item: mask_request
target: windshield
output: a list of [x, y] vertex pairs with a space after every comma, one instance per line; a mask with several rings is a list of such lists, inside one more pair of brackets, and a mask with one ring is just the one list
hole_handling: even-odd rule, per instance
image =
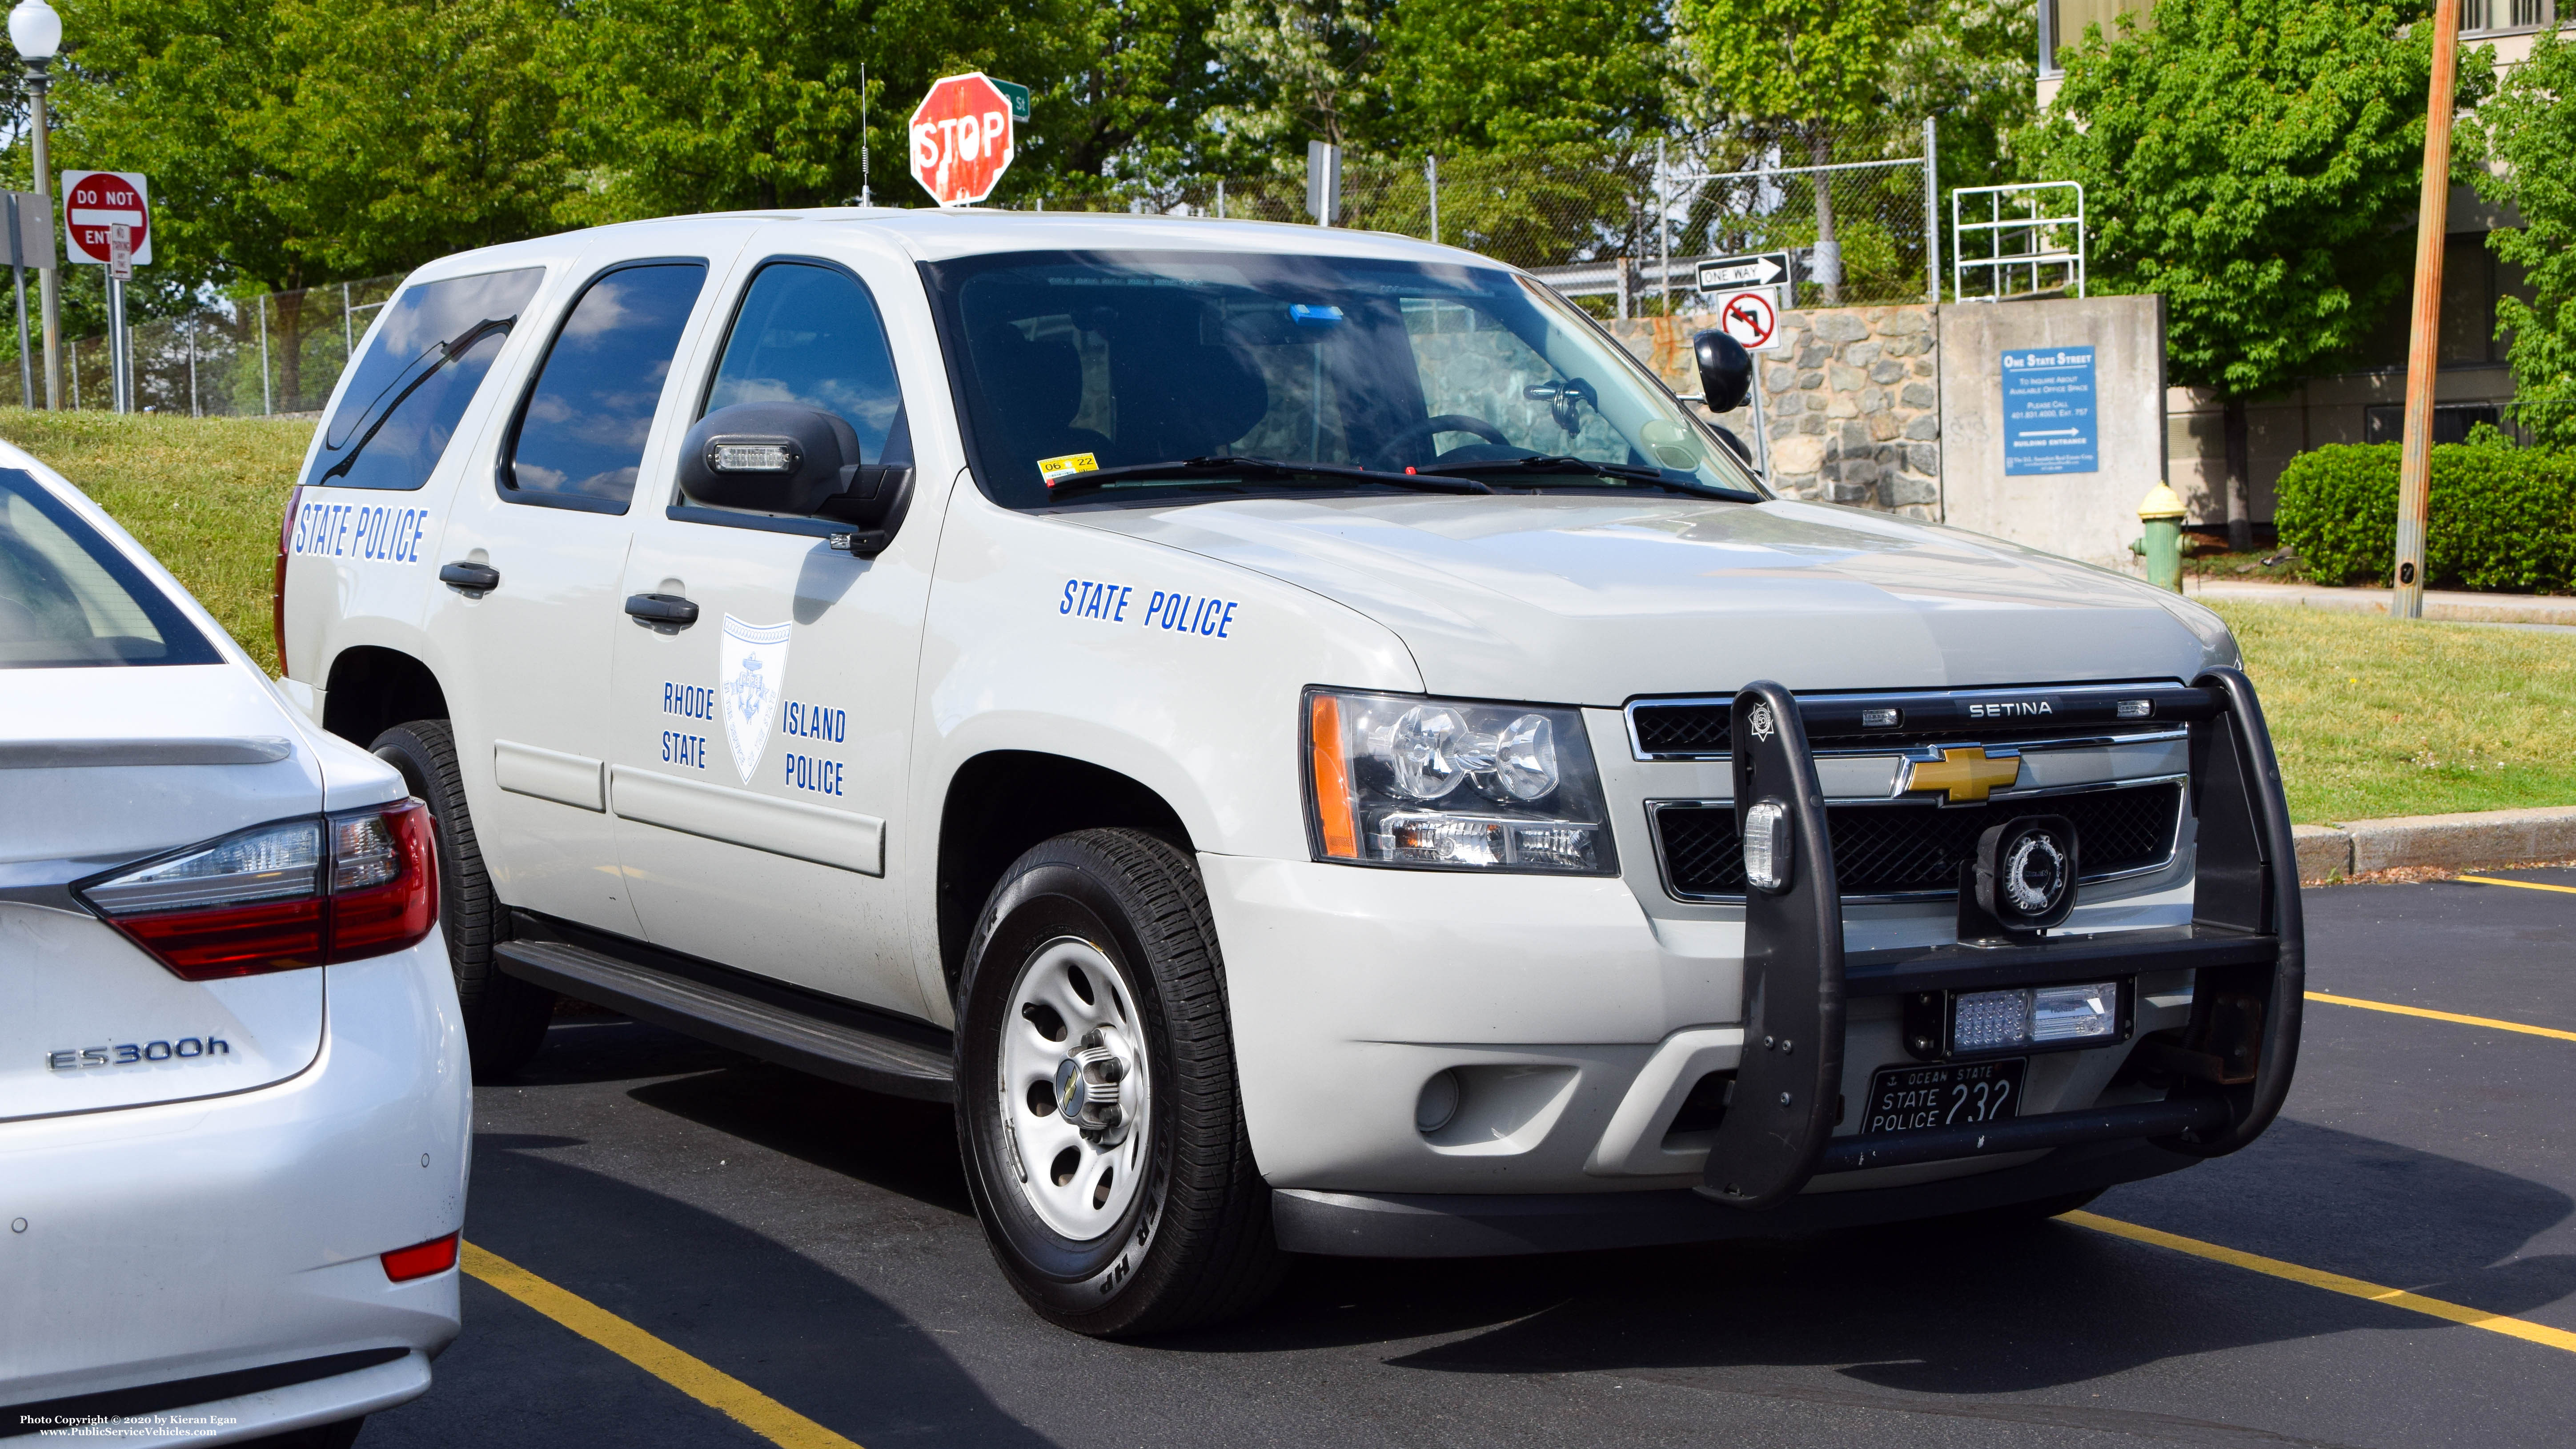
[[[1716, 492], [1758, 498], [1755, 482], [1641, 365], [1545, 287], [1496, 268], [1277, 255], [1149, 253], [1025, 253], [958, 260], [929, 268], [959, 370], [979, 483], [1004, 506], [1042, 507], [1082, 473], [1222, 456], [1389, 472], [1454, 473], [1495, 488]], [[1203, 467], [1167, 476], [1118, 476], [1077, 494], [1085, 500], [1299, 486], [1372, 486], [1363, 478], [1239, 474]]]

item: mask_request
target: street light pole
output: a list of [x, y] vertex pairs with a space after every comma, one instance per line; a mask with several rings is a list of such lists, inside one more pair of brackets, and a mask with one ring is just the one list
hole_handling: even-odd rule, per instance
[[[45, 210], [51, 228], [53, 207], [50, 188], [47, 101], [50, 63], [58, 52], [61, 36], [61, 19], [44, 0], [21, 0], [8, 15], [11, 40], [24, 62], [31, 95], [31, 132], [33, 188]], [[59, 266], [42, 268], [39, 279], [45, 355], [46, 407], [58, 409], [62, 385]]]

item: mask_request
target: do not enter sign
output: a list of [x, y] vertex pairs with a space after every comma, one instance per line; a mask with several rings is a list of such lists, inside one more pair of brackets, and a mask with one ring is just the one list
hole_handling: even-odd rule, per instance
[[990, 194], [1013, 158], [1015, 137], [1012, 101], [984, 74], [978, 72], [938, 79], [910, 118], [910, 173], [943, 207], [980, 203]]
[[144, 266], [152, 262], [150, 212], [145, 176], [139, 174], [96, 171], [66, 171], [62, 178], [65, 232], [72, 261], [105, 265], [112, 263], [112, 227], [121, 224], [130, 229], [131, 264]]

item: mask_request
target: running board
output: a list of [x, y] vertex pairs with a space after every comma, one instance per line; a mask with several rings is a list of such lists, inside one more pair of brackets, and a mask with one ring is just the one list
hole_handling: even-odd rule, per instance
[[[523, 939], [496, 943], [495, 953], [503, 969], [513, 976], [745, 1054], [862, 1089], [909, 1098], [946, 1102], [954, 1101], [953, 1057], [947, 1032], [711, 964], [619, 941], [616, 953], [569, 941]], [[553, 922], [539, 923], [521, 915], [523, 937], [532, 925], [553, 935]]]

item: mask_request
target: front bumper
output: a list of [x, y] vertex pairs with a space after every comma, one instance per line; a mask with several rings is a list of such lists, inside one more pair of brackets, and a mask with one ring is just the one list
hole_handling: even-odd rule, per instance
[[[1415, 873], [1212, 856], [1201, 858], [1224, 947], [1245, 1117], [1255, 1156], [1278, 1198], [1282, 1233], [1311, 1252], [1343, 1239], [1433, 1242], [1425, 1215], [1506, 1226], [1459, 1231], [1467, 1241], [1584, 1245], [1583, 1230], [1524, 1231], [1532, 1221], [1596, 1218], [1598, 1242], [1669, 1241], [1938, 1214], [1955, 1195], [2028, 1200], [2168, 1170], [2251, 1141], [2277, 1110], [2296, 1051], [2301, 931], [2276, 772], [2249, 691], [2195, 728], [2227, 747], [2195, 747], [2200, 875], [2142, 882], [2076, 921], [2088, 934], [2000, 948], [1884, 944], [1929, 932], [1868, 906], [1844, 923], [1839, 898], [1824, 899], [1807, 941], [1784, 944], [1758, 908], [1741, 920], [1648, 916], [1622, 882]], [[1855, 1114], [1877, 1066], [1904, 1063], [1903, 998], [1928, 989], [1977, 989], [2111, 976], [2132, 980], [2133, 1030], [2122, 1045], [2034, 1057], [2022, 1115], [1984, 1130], [1860, 1138]], [[1764, 1085], [1762, 1100], [1819, 1104], [1795, 1124], [1793, 1159], [1758, 1213], [1681, 1199], [1726, 1161], [1723, 1127], [1763, 1118], [1731, 1107], [1720, 1132], [1674, 1130], [1694, 1083], [1732, 1071], [1751, 1078], [1785, 1000], [1833, 994], [1832, 1052], [1801, 1030], [1803, 1081]], [[2221, 1088], [2139, 1076], [2130, 1060], [2139, 1041], [2168, 1048], [2202, 1028], [2219, 994], [2266, 1002], [2259, 1080]], [[1456, 1121], [1430, 1132], [1414, 1120], [1424, 1083], [1445, 1071], [1468, 1085]], [[2077, 1163], [2092, 1163], [2078, 1187], [2061, 1179]]]
[[[0, 1406], [0, 1436], [20, 1431], [21, 1410], [56, 1416], [145, 1411], [198, 1421], [119, 1437], [121, 1442], [224, 1443], [339, 1420], [401, 1402], [427, 1389], [428, 1363], [460, 1330], [458, 1271], [391, 1283], [377, 1255], [457, 1231], [462, 1226], [470, 1141], [470, 1078], [463, 1028], [439, 936], [420, 946], [367, 961], [324, 967], [327, 1016], [322, 1053], [297, 1077], [233, 1096], [18, 1122], [0, 1133], [0, 1249]], [[170, 1404], [171, 1392], [206, 1396]]]

